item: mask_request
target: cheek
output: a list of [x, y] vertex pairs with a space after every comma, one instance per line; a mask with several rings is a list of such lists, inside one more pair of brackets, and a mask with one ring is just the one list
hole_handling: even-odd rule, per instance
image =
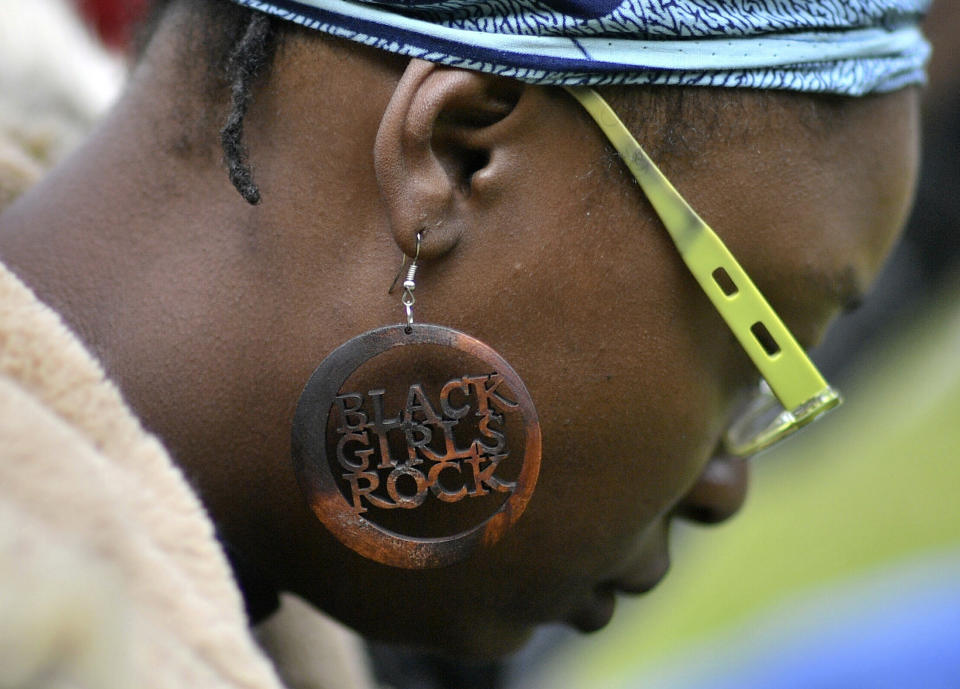
[[598, 587], [624, 577], [651, 582], [650, 573], [659, 571], [667, 560], [666, 516], [695, 481], [711, 453], [720, 425], [710, 420], [715, 406], [710, 386], [699, 385], [693, 376], [660, 378], [654, 369], [646, 376], [624, 376], [593, 383], [575, 381], [538, 401], [543, 427], [544, 451], [538, 487], [521, 521], [505, 566], [496, 569], [510, 572], [518, 590], [529, 594], [508, 604], [512, 614], [538, 621], [557, 620], [592, 599]]
[[535, 400], [543, 425], [544, 453], [540, 481], [529, 517], [539, 525], [532, 530], [543, 560], [567, 578], [571, 569], [597, 581], [639, 550], [650, 529], [676, 502], [695, 480], [717, 442], [726, 401], [727, 380], [719, 372], [730, 369], [732, 343], [726, 329], [677, 257], [672, 244], [660, 240], [658, 228], [626, 228], [633, 242], [618, 248], [601, 226], [594, 230], [593, 256], [569, 260], [565, 270], [553, 276], [561, 294], [575, 294], [557, 319], [549, 307], [533, 314], [527, 325], [536, 335], [536, 346], [517, 354], [517, 364]]
[[628, 369], [597, 381], [574, 381], [541, 404], [544, 433], [544, 454], [541, 483], [558, 513], [566, 507], [573, 513], [580, 514], [590, 530], [599, 528], [606, 539], [624, 541], [628, 547], [651, 523], [668, 512], [696, 478], [715, 445], [720, 425], [720, 395], [717, 380], [704, 376], [702, 368], [677, 366], [681, 356], [677, 353], [659, 366], [653, 365], [657, 356], [640, 356], [649, 366], [632, 362]]
[[727, 391], [733, 341], [683, 264], [663, 228], [652, 217], [639, 190], [628, 184], [599, 181], [592, 185], [575, 175], [578, 188], [558, 195], [556, 203], [529, 213], [529, 195], [519, 194], [503, 205], [514, 210], [510, 218], [492, 218], [481, 235], [465, 235], [458, 249], [424, 276], [443, 285], [459, 278], [464, 290], [425, 289], [436, 307], [429, 318], [462, 329], [495, 347], [519, 373], [531, 393], [541, 419], [544, 447], [537, 489], [516, 530], [497, 552], [492, 572], [510, 571], [516, 590], [538, 593], [502, 604], [515, 616], [544, 621], [631, 563], [663, 550], [662, 519], [695, 480], [718, 439]]

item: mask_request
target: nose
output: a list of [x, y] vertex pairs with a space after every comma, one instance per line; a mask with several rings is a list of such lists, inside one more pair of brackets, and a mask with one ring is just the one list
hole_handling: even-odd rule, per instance
[[704, 524], [715, 524], [729, 519], [742, 507], [746, 498], [749, 480], [749, 465], [745, 459], [722, 454], [711, 458], [692, 487], [679, 502], [675, 511], [675, 515]]

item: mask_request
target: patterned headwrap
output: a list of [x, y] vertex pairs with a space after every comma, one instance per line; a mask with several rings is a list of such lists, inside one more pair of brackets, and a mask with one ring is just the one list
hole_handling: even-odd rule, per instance
[[916, 25], [931, 0], [298, 0], [234, 0], [241, 4], [315, 29], [388, 51], [448, 65], [508, 76], [532, 83], [563, 85], [638, 84], [714, 86], [794, 90], [856, 95], [887, 91], [922, 82], [930, 47]]

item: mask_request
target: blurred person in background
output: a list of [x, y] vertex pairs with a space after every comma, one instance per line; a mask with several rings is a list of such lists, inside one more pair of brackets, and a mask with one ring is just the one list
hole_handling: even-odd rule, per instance
[[[252, 3], [253, 9], [213, 1], [156, 3], [150, 41], [120, 102], [83, 148], [0, 217], [2, 345], [4, 520], [16, 528], [2, 534], [6, 589], [1, 644], [11, 684], [46, 676], [98, 686], [277, 686], [280, 680], [245, 628], [277, 610], [279, 592], [294, 593], [370, 637], [477, 658], [516, 650], [539, 624], [561, 621], [588, 632], [610, 621], [616, 594], [649, 591], [667, 571], [670, 521], [720, 522], [738, 510], [747, 487], [744, 459], [724, 449], [724, 433], [757, 378], [748, 358], [702, 291], [752, 291], [732, 263], [699, 286], [681, 257], [693, 216], [662, 208], [663, 184], [648, 186], [649, 165], [634, 169], [640, 192], [585, 109], [596, 97], [556, 86], [597, 85], [692, 205], [712, 223], [805, 348], [817, 342], [830, 319], [867, 289], [899, 231], [910, 203], [916, 162], [916, 100], [927, 46], [913, 26], [926, 3], [868, 3], [842, 13], [785, 11], [774, 3], [701, 12], [681, 4], [556, 3], [543, 23], [523, 3], [505, 9], [505, 21], [465, 20], [473, 10], [442, 5], [395, 9], [348, 3]], [[451, 379], [439, 390], [443, 421], [412, 385], [403, 416], [410, 463], [391, 463], [386, 445], [379, 450], [390, 500], [376, 490], [364, 450], [339, 460], [349, 482], [331, 500], [312, 480], [330, 470], [298, 450], [298, 405], [315, 403], [313, 368], [342, 342], [399, 319], [382, 283], [396, 272], [399, 253], [412, 265], [403, 288], [432, 319], [494, 343], [526, 381], [509, 380], [505, 398], [444, 355], [430, 364]], [[527, 390], [538, 407], [525, 406], [523, 465], [506, 479], [495, 478], [498, 460], [473, 457], [474, 484], [427, 480], [416, 466], [441, 451], [420, 428], [455, 426], [472, 398], [482, 420], [473, 453], [505, 440], [504, 420]], [[338, 662], [359, 687], [369, 681], [345, 647], [317, 662], [322, 643], [303, 649], [305, 606], [268, 651], [288, 684], [329, 687]], [[808, 367], [779, 320], [764, 320], [743, 346]], [[378, 406], [362, 411], [345, 392], [329, 429], [362, 444], [368, 418], [394, 428]], [[486, 521], [443, 506], [491, 492], [509, 495]], [[412, 354], [386, 366], [388, 384], [427, 374]], [[471, 538], [446, 551], [425, 535], [461, 529]], [[390, 529], [360, 516], [365, 498]], [[417, 480], [402, 489], [388, 481], [392, 470]], [[469, 466], [444, 459], [439, 469], [469, 475]], [[772, 369], [766, 377], [775, 391], [792, 385]]]
[[107, 52], [87, 31], [68, 3], [61, 0], [39, 0], [27, 3], [10, 0], [0, 0], [0, 110], [0, 207], [5, 206], [36, 181], [44, 170], [50, 168], [76, 147], [119, 94], [125, 71], [120, 58]]

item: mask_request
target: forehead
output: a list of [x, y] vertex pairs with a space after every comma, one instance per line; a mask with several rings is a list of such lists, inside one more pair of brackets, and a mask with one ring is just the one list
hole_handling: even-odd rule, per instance
[[666, 160], [680, 163], [703, 151], [717, 141], [737, 142], [747, 144], [758, 137], [767, 137], [785, 133], [806, 135], [813, 143], [852, 99], [827, 95], [781, 91], [709, 87], [669, 87], [617, 86], [598, 89], [649, 154], [659, 162]]

